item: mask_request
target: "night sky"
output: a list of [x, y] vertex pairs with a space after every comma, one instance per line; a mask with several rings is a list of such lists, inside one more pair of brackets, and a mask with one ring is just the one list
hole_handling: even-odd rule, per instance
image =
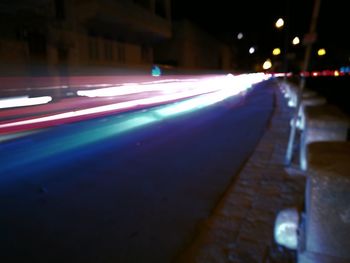
[[[230, 44], [237, 44], [236, 36], [239, 32], [243, 32], [245, 36], [245, 45], [248, 51], [249, 46], [256, 46], [261, 55], [265, 56], [277, 45], [283, 45], [285, 33], [287, 30], [290, 40], [297, 34], [302, 40], [303, 35], [309, 31], [314, 0], [294, 0], [240, 1], [217, 0], [213, 1], [199, 1], [177, 0], [173, 0], [173, 18], [176, 19], [186, 18], [193, 22], [206, 31], [218, 38], [223, 39]], [[349, 64], [350, 48], [350, 43], [348, 35], [349, 15], [344, 1], [338, 1], [322, 0], [317, 27], [318, 38], [314, 44], [314, 48], [325, 47], [329, 57], [337, 57], [337, 62], [341, 64]], [[283, 17], [288, 23], [288, 29], [278, 30], [274, 27], [274, 23], [279, 17]]]

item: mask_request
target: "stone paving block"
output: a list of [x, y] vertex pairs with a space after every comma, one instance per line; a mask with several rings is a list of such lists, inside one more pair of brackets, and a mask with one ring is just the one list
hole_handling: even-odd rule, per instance
[[306, 178], [304, 177], [300, 178], [297, 178], [293, 180], [289, 179], [290, 180], [286, 179], [285, 181], [285, 185], [284, 183], [281, 187], [281, 189], [290, 189], [290, 191], [295, 192], [300, 192], [304, 191], [305, 188]]
[[247, 187], [258, 187], [258, 183], [259, 181], [252, 179], [247, 178], [240, 176], [239, 180], [236, 182], [236, 186]]
[[253, 197], [256, 194], [257, 190], [258, 187], [253, 187], [255, 186], [249, 187], [244, 186], [240, 185], [238, 185], [234, 188], [234, 192], [237, 194], [245, 194]]
[[[266, 163], [268, 162], [256, 162], [250, 161], [245, 165], [249, 168], [254, 169], [257, 171], [263, 171], [266, 166]], [[244, 170], [245, 169], [241, 170], [244, 171]]]
[[207, 247], [203, 247], [201, 250], [201, 253], [199, 253], [190, 261], [185, 260], [185, 261], [182, 262], [210, 263], [212, 262], [219, 263], [225, 263], [227, 262], [227, 258], [224, 253], [222, 248], [219, 246], [213, 246], [213, 244], [208, 244]]
[[261, 154], [252, 156], [249, 160], [249, 162], [253, 167], [257, 167], [262, 168], [270, 159], [271, 154], [272, 156], [273, 151], [269, 151]]
[[271, 218], [273, 222], [276, 213], [262, 209], [256, 208], [254, 209], [253, 209], [249, 212], [248, 216], [254, 218], [259, 221], [267, 222], [271, 222]]
[[238, 254], [237, 250], [233, 250], [229, 252], [228, 251], [227, 259], [228, 257], [228, 262], [233, 263], [244, 263], [244, 261], [242, 261], [242, 260], [238, 255]]
[[287, 144], [284, 140], [282, 141], [277, 141], [274, 146], [274, 152], [278, 151], [279, 150], [285, 150], [287, 145]]
[[[257, 216], [254, 217], [252, 213], [248, 213], [247, 218], [250, 218], [246, 222], [245, 221], [241, 227], [240, 236], [245, 230], [245, 233], [250, 233], [252, 237], [256, 238], [254, 236], [255, 231], [256, 232], [265, 232], [272, 227], [273, 223], [274, 222], [266, 222], [259, 217], [261, 216], [255, 217]], [[272, 233], [266, 233], [264, 234], [268, 234], [272, 237]]]
[[229, 199], [228, 201], [227, 199], [227, 204], [232, 206], [236, 208], [236, 210], [241, 209], [246, 209], [251, 208], [252, 204], [253, 201], [245, 199]]
[[240, 174], [240, 176], [241, 178], [244, 173], [260, 173], [262, 172], [260, 168], [260, 166], [256, 166], [254, 163], [249, 161], [241, 171]]
[[283, 148], [281, 148], [275, 149], [271, 157], [272, 160], [276, 160], [280, 161], [277, 163], [280, 163], [284, 161], [285, 157], [285, 150], [286, 146]]
[[263, 179], [268, 180], [280, 182], [284, 182], [286, 180], [286, 176], [284, 175], [283, 171], [273, 171], [267, 170], [269, 171], [264, 172], [263, 177]]
[[247, 203], [245, 202], [251, 203], [253, 201], [254, 197], [255, 196], [247, 193], [236, 193], [235, 191], [232, 193], [227, 194], [226, 198], [235, 202], [239, 202]]
[[274, 197], [270, 198], [269, 198], [262, 196], [260, 197], [262, 198], [257, 198], [253, 204], [253, 209], [257, 208], [262, 209], [264, 209], [271, 212], [274, 212], [278, 210], [282, 207], [282, 200], [279, 198]]
[[260, 189], [259, 194], [260, 196], [264, 196], [264, 198], [275, 198], [280, 199], [281, 197], [281, 195], [280, 186], [276, 185], [274, 186], [270, 185], [266, 185]]
[[[245, 179], [245, 180], [249, 180], [254, 183], [254, 181], [257, 182], [262, 178], [262, 176], [261, 172], [255, 171], [257, 172], [249, 172], [245, 170], [244, 169], [241, 173], [241, 177]], [[253, 168], [251, 169], [259, 170], [261, 169]]]
[[271, 151], [262, 153], [258, 155], [253, 156], [249, 159], [248, 163], [249, 165], [248, 167], [252, 166], [253, 167], [258, 167], [260, 170], [262, 166], [266, 165], [270, 159], [271, 156], [273, 152], [271, 149]]
[[220, 245], [221, 247], [225, 247], [226, 244], [231, 241], [236, 239], [239, 233], [239, 231], [233, 231], [235, 230], [219, 227], [218, 227], [214, 229], [216, 230], [214, 231], [210, 231], [208, 235], [211, 241], [217, 245]]
[[216, 216], [215, 219], [210, 222], [210, 227], [217, 227], [220, 229], [230, 229], [233, 231], [238, 231], [241, 226], [240, 222], [237, 222], [237, 221], [225, 216]]
[[261, 243], [269, 243], [272, 238], [271, 234], [272, 230], [273, 229], [267, 229], [265, 230], [257, 227], [255, 228], [250, 228], [242, 229], [239, 233], [239, 239], [241, 238], [251, 240], [251, 239], [256, 240]]
[[240, 259], [245, 261], [242, 262], [262, 262], [262, 258], [263, 258], [266, 252], [266, 246], [262, 244], [257, 240], [252, 239], [250, 238], [248, 239], [243, 237], [239, 239], [238, 244], [237, 253]]
[[[243, 210], [237, 209], [237, 207], [232, 208], [234, 209], [223, 209], [216, 212], [218, 216], [226, 216], [230, 218], [231, 220], [235, 220], [238, 224], [238, 222], [241, 223], [245, 220], [246, 216], [246, 215], [250, 209], [250, 207]], [[227, 206], [229, 206], [228, 204]]]
[[266, 166], [266, 170], [269, 171], [273, 172], [278, 171], [284, 171], [284, 165], [282, 164], [278, 164], [269, 162]]

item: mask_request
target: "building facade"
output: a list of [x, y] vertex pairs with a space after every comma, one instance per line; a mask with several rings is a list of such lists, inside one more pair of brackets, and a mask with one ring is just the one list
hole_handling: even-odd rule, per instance
[[232, 53], [229, 46], [219, 41], [192, 23], [186, 20], [173, 23], [173, 37], [167, 41], [160, 43], [155, 50], [155, 61], [159, 64], [161, 64], [182, 69], [219, 70], [230, 70], [232, 67]]
[[150, 68], [153, 62], [153, 46], [172, 37], [170, 0], [23, 0], [11, 1], [5, 0], [0, 2], [0, 74], [22, 75], [27, 74], [33, 75], [82, 74], [100, 69], [125, 68]]

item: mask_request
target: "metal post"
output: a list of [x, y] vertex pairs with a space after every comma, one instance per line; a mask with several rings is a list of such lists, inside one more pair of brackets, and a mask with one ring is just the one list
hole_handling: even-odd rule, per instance
[[[305, 86], [305, 77], [304, 74], [301, 78], [299, 88], [297, 92], [297, 103], [293, 118], [292, 119], [292, 123], [288, 144], [285, 160], [285, 165], [290, 165], [291, 163], [292, 156], [293, 152], [293, 147], [295, 138], [296, 130], [296, 124], [297, 122], [299, 109], [301, 104], [302, 93]], [[310, 26], [309, 36], [314, 36], [316, 33], [316, 28], [317, 22], [320, 6], [321, 0], [315, 0], [313, 9], [312, 18]], [[312, 42], [314, 41], [310, 41], [307, 43], [306, 50], [304, 60], [303, 68], [303, 72], [306, 72], [308, 70], [312, 48]]]
[[287, 0], [286, 5], [286, 13], [285, 22], [286, 20], [285, 26], [284, 45], [284, 53], [285, 51], [284, 58], [284, 80], [285, 82], [287, 78], [288, 68], [288, 50], [289, 32], [289, 25], [291, 20], [290, 17], [290, 0]]

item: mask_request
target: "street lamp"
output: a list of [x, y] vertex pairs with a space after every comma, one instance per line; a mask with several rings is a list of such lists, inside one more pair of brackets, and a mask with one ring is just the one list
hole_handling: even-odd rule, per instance
[[280, 18], [276, 21], [275, 26], [277, 28], [282, 28], [284, 25], [284, 20], [281, 18]]
[[264, 70], [267, 70], [271, 68], [272, 67], [272, 63], [270, 59], [267, 59], [263, 64], [263, 66], [262, 66]]
[[322, 49], [319, 49], [317, 53], [319, 57], [320, 56], [324, 56], [326, 54], [326, 50], [324, 48], [320, 48]]
[[251, 54], [255, 53], [255, 48], [254, 47], [250, 47], [249, 52], [249, 54]]
[[274, 48], [272, 52], [273, 55], [276, 56], [281, 54], [281, 52], [280, 48]]
[[301, 42], [300, 41], [299, 37], [295, 36], [297, 37], [294, 37], [293, 41], [292, 39], [292, 43], [293, 45], [297, 45]]
[[240, 32], [239, 34], [238, 32], [237, 39], [241, 40], [243, 37], [243, 33]]

